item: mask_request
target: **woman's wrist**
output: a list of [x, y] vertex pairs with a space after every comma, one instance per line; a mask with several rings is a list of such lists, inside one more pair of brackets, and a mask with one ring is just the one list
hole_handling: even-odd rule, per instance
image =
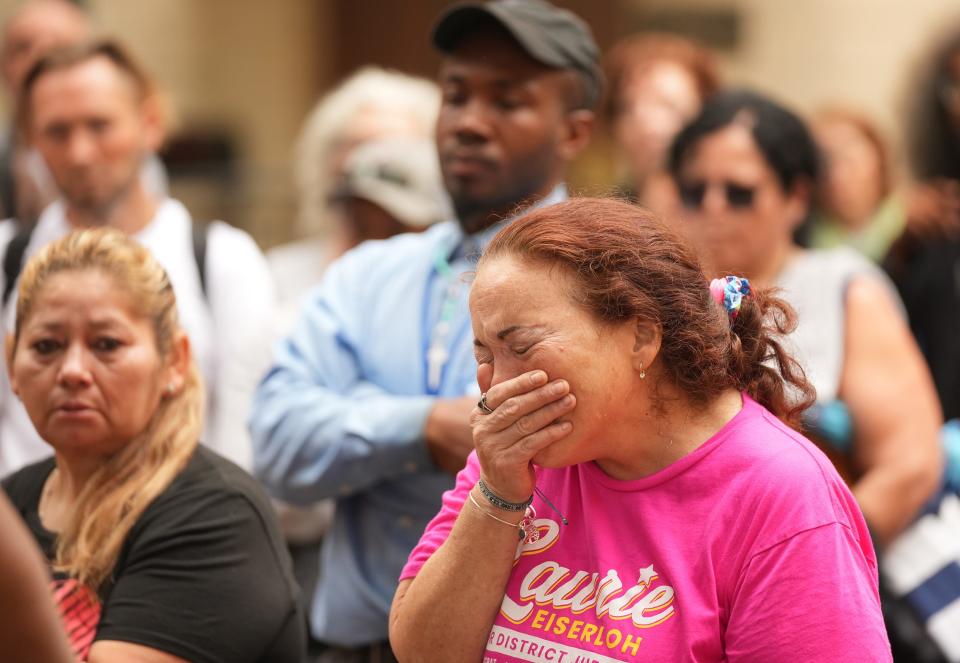
[[[539, 530], [535, 522], [537, 513], [529, 503], [520, 503], [512, 504], [511, 507], [520, 506], [526, 504], [523, 511], [500, 509], [490, 502], [485, 492], [481, 491], [480, 481], [468, 493], [468, 498], [475, 510], [490, 519], [515, 529], [518, 539], [525, 543], [533, 543], [540, 539]], [[483, 505], [480, 500], [488, 500]], [[475, 493], [480, 492], [479, 499]]]
[[474, 510], [485, 519], [491, 521], [495, 521], [505, 526], [513, 528], [515, 532], [519, 532], [519, 528], [524, 518], [526, 517], [524, 512], [511, 512], [501, 511], [492, 506], [485, 498], [476, 485], [468, 493], [468, 500], [471, 504], [472, 509]]
[[501, 496], [501, 494], [490, 486], [481, 476], [477, 482], [476, 486], [485, 501], [490, 505], [501, 511], [513, 513], [524, 513], [531, 504], [533, 500], [532, 492], [526, 499], [519, 501], [514, 501]]

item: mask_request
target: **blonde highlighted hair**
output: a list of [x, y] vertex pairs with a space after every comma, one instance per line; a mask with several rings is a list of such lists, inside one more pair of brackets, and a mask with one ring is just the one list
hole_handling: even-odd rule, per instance
[[[145, 429], [104, 462], [89, 479], [74, 504], [67, 525], [57, 538], [55, 566], [95, 591], [107, 579], [113, 568], [129, 531], [150, 503], [166, 489], [194, 453], [202, 429], [203, 391], [199, 374], [192, 359], [182, 387], [178, 392], [164, 395]], [[151, 322], [159, 355], [163, 361], [170, 357], [180, 328], [173, 289], [166, 273], [146, 248], [115, 229], [99, 228], [77, 231], [46, 246], [26, 265], [19, 285], [13, 346], [11, 358], [15, 357], [22, 327], [33, 312], [38, 296], [52, 277], [65, 272], [97, 271], [110, 277], [117, 288], [126, 293], [135, 308], [134, 313]]]

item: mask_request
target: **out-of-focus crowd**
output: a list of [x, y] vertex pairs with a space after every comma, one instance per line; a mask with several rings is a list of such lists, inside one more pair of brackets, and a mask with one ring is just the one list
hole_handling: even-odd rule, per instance
[[[742, 296], [775, 287], [798, 321], [781, 342], [816, 392], [798, 427], [830, 459], [857, 502], [875, 548], [874, 582], [895, 661], [960, 661], [960, 32], [939, 47], [912, 96], [907, 170], [874, 120], [858, 108], [837, 104], [803, 116], [761, 91], [732, 87], [711, 49], [676, 34], [631, 35], [601, 54], [581, 19], [540, 0], [500, 0], [450, 9], [439, 18], [431, 37], [443, 60], [437, 82], [372, 66], [356, 71], [320, 99], [304, 122], [295, 158], [302, 240], [263, 253], [249, 234], [222, 221], [198, 218], [172, 195], [161, 152], [168, 120], [155, 83], [125, 43], [101, 37], [83, 9], [63, 0], [24, 2], [3, 27], [0, 70], [15, 112], [0, 141], [0, 320], [6, 340], [0, 375], [0, 471], [14, 514], [9, 559], [26, 566], [0, 621], [21, 619], [23, 637], [9, 660], [69, 660], [52, 619], [27, 583], [44, 584], [34, 544], [53, 571], [52, 590], [75, 657], [92, 661], [457, 661], [464, 651], [419, 634], [408, 613], [439, 599], [416, 585], [418, 542], [470, 458], [501, 374], [476, 375], [486, 356], [467, 302], [478, 258], [498, 232], [528, 212], [567, 200], [566, 172], [599, 127], [614, 137], [621, 175], [616, 197], [653, 212], [697, 251], [704, 283], [733, 274], [750, 280]], [[532, 635], [529, 647], [494, 641], [493, 616], [478, 626], [489, 660], [558, 660]], [[484, 465], [478, 490], [459, 497], [501, 524], [512, 509]], [[803, 381], [784, 380], [784, 402], [804, 403]], [[598, 632], [591, 655], [625, 653]], [[688, 660], [712, 660], [692, 647], [656, 650]], [[717, 631], [737, 622], [732, 599], [719, 610]], [[660, 380], [660, 359], [638, 365], [639, 379]], [[842, 602], [846, 577], [808, 578], [833, 587]], [[686, 625], [691, 642], [714, 626]], [[767, 349], [757, 364], [787, 363]], [[541, 341], [519, 339], [518, 357]], [[607, 269], [598, 262], [579, 266], [578, 274]], [[555, 506], [538, 492], [540, 515]], [[753, 382], [740, 380], [736, 390], [752, 395]], [[444, 637], [455, 646], [461, 639], [452, 625]], [[812, 613], [821, 594], [799, 602]], [[653, 586], [653, 564], [639, 588]]]

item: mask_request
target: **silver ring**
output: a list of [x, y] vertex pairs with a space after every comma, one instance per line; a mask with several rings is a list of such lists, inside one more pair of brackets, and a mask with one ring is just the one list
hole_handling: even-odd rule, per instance
[[477, 404], [477, 407], [482, 410], [486, 414], [492, 414], [494, 410], [489, 407], [486, 401], [486, 393], [484, 392], [481, 397]]

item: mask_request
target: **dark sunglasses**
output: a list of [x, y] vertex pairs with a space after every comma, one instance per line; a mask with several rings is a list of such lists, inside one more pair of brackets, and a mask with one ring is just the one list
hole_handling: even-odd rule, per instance
[[[732, 209], [744, 210], [752, 207], [754, 202], [756, 187], [743, 186], [732, 182], [719, 182], [715, 184], [723, 187], [727, 204]], [[679, 196], [684, 207], [690, 209], [698, 209], [702, 207], [708, 185], [709, 184], [702, 182], [682, 182], [678, 184]]]

